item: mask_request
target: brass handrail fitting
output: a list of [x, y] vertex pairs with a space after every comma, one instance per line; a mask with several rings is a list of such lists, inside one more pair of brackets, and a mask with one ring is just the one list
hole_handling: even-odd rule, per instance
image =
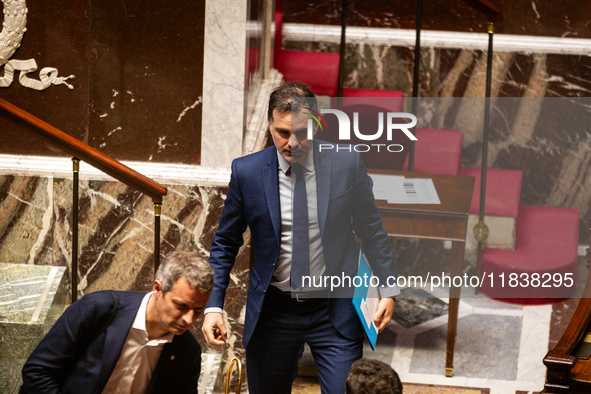
[[229, 394], [229, 389], [232, 372], [234, 364], [237, 363], [238, 367], [238, 374], [236, 388], [236, 394], [240, 394], [241, 384], [242, 369], [242, 365], [240, 359], [236, 357], [235, 357], [231, 360], [226, 377], [225, 394]]
[[78, 173], [79, 171], [80, 163], [80, 159], [74, 157], [73, 159], [72, 157], [73, 167], [73, 171], [74, 173]]
[[154, 214], [156, 217], [160, 217], [161, 215], [162, 204], [160, 203], [155, 203], [157, 202], [153, 203], [154, 207]]

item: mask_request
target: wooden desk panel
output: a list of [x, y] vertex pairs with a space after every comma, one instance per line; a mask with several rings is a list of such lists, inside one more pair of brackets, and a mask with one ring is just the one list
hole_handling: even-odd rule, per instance
[[382, 210], [381, 214], [384, 221], [383, 226], [388, 235], [395, 237], [405, 237], [459, 241], [464, 242], [466, 234], [467, 218], [457, 217], [452, 217], [444, 215], [432, 214], [430, 216], [418, 215], [416, 213], [400, 212], [391, 213]]
[[[440, 200], [441, 204], [389, 204], [384, 200], [376, 200], [376, 204], [380, 210], [383, 220], [383, 227], [390, 236], [397, 237], [407, 237], [446, 240], [452, 241], [450, 276], [462, 276], [468, 218], [475, 181], [474, 177], [378, 170], [371, 170], [371, 173], [385, 175], [403, 175], [408, 178], [431, 178]], [[450, 291], [450, 298], [448, 314], [448, 324], [446, 366], [446, 376], [453, 376], [453, 361], [459, 304], [459, 300], [461, 288], [451, 286]]]

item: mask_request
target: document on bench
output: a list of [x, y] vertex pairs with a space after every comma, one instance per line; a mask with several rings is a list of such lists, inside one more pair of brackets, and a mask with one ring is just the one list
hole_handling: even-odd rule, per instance
[[440, 200], [434, 185], [432, 179], [428, 178], [406, 178], [405, 176], [393, 175], [369, 174], [373, 181], [373, 191], [375, 199], [382, 200], [387, 200], [389, 204], [441, 204]]

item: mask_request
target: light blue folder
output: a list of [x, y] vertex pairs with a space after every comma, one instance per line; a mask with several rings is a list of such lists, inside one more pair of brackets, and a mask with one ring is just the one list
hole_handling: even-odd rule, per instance
[[[370, 290], [369, 281], [373, 273], [361, 249], [359, 260], [358, 277], [363, 279], [364, 275], [368, 278], [366, 282], [362, 280], [361, 286], [356, 287], [352, 301], [365, 332], [372, 348], [375, 352], [375, 347], [378, 333], [373, 320], [368, 324], [363, 312], [362, 307], [367, 301], [368, 291], [370, 294], [378, 290], [374, 288]], [[355, 284], [359, 284], [359, 280], [357, 280]]]

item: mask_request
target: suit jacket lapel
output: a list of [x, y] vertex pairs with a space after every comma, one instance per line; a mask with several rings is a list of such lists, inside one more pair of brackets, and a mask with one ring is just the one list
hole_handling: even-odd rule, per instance
[[262, 173], [265, 196], [274, 231], [276, 236], [277, 244], [280, 245], [281, 239], [281, 218], [279, 192], [278, 177], [278, 162], [276, 149], [269, 149], [269, 156], [267, 161], [263, 164]]
[[133, 300], [126, 305], [121, 305], [124, 302], [120, 301], [120, 307], [115, 318], [109, 327], [106, 332], [105, 345], [101, 367], [100, 378], [100, 387], [104, 387], [116, 365], [127, 336], [138, 310], [145, 293], [137, 293], [132, 296]]
[[317, 192], [318, 216], [319, 226], [321, 237], [323, 237], [327, 214], [330, 196], [331, 172], [331, 164], [330, 160], [326, 159], [324, 153], [319, 152], [318, 142], [315, 139], [314, 144], [314, 157], [316, 174]]

